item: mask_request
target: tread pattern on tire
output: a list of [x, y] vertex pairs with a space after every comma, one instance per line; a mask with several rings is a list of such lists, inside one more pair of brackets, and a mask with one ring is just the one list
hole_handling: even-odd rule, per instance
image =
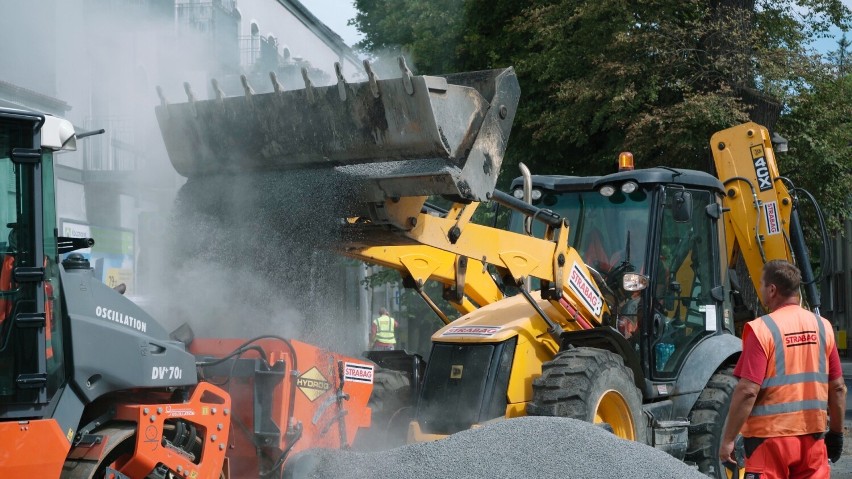
[[632, 371], [626, 367], [622, 358], [613, 352], [594, 348], [581, 348], [568, 349], [561, 351], [550, 361], [542, 364], [542, 375], [533, 381], [533, 399], [527, 406], [527, 414], [539, 416], [551, 416], [572, 418], [590, 422], [594, 420], [594, 411], [590, 404], [597, 404], [599, 397], [590, 397], [597, 389], [601, 389], [601, 381], [605, 382], [604, 389], [614, 389], [621, 393], [631, 410], [637, 441], [647, 443], [647, 427], [642, 410], [642, 397], [640, 391], [636, 388]]
[[734, 366], [728, 366], [721, 369], [713, 375], [695, 403], [689, 416], [690, 425], [688, 433], [689, 443], [685, 460], [696, 465], [700, 472], [717, 479], [726, 478], [726, 473], [718, 458], [718, 451], [733, 391], [738, 381], [733, 375]]

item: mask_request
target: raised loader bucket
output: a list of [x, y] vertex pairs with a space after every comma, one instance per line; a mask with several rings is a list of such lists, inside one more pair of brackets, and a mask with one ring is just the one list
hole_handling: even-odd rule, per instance
[[[234, 173], [291, 169], [336, 168], [367, 183], [368, 188], [361, 188], [363, 201], [381, 201], [389, 197], [435, 195], [455, 195], [472, 200], [484, 200], [496, 184], [520, 92], [515, 72], [512, 68], [438, 76], [413, 76], [401, 60], [402, 78], [377, 80], [365, 61], [369, 81], [345, 83], [337, 64], [338, 84], [324, 87], [312, 86], [304, 69], [305, 89], [284, 91], [272, 74], [274, 92], [254, 94], [243, 76], [244, 96], [225, 98], [219, 93], [213, 100], [196, 101], [187, 86], [188, 103], [168, 104], [162, 96], [156, 114], [171, 162], [179, 173], [189, 178]], [[220, 92], [214, 80], [214, 91]]]

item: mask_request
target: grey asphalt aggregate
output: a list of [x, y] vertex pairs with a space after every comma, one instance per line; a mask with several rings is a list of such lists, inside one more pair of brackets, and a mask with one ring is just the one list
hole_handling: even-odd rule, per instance
[[597, 426], [574, 419], [546, 417], [524, 417], [495, 422], [481, 428], [463, 431], [434, 442], [411, 444], [380, 452], [360, 452], [341, 450], [318, 450], [308, 451], [292, 458], [294, 477], [353, 479], [385, 478], [430, 479], [434, 478], [457, 479], [545, 478], [566, 477], [581, 479], [623, 479], [650, 478], [707, 479], [700, 472], [664, 452], [636, 442], [621, 439]]

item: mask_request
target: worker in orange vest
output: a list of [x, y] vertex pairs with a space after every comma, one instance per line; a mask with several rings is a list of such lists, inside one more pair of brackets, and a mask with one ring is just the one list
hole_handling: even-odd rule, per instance
[[743, 350], [733, 374], [740, 379], [733, 393], [719, 453], [720, 461], [728, 463], [735, 462], [732, 456], [737, 435], [742, 432], [745, 449], [745, 477], [750, 479], [801, 478], [830, 478], [829, 460], [836, 462], [841, 454], [843, 443], [843, 424], [846, 400], [846, 389], [832, 327], [828, 321], [800, 306], [799, 288], [801, 281], [800, 271], [787, 261], [773, 260], [764, 265], [759, 292], [770, 313], [748, 323], [743, 330]]
[[372, 321], [370, 341], [373, 350], [394, 350], [396, 347], [396, 330], [399, 326], [397, 321], [389, 315], [388, 310], [382, 306], [379, 311], [380, 316]]

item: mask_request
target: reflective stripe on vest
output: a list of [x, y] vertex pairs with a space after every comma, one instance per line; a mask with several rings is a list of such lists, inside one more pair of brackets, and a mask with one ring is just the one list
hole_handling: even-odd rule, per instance
[[776, 316], [781, 320], [782, 327], [768, 314], [750, 323], [751, 329], [769, 356], [766, 374], [755, 404], [741, 433], [748, 437], [774, 437], [822, 432], [825, 428], [828, 393], [827, 357], [834, 345], [833, 333], [828, 337], [823, 319], [815, 314], [816, 328], [802, 316], [802, 308], [775, 311]]
[[376, 341], [387, 344], [395, 344], [394, 323], [394, 319], [386, 315], [382, 315], [374, 321], [377, 330], [376, 335]]

